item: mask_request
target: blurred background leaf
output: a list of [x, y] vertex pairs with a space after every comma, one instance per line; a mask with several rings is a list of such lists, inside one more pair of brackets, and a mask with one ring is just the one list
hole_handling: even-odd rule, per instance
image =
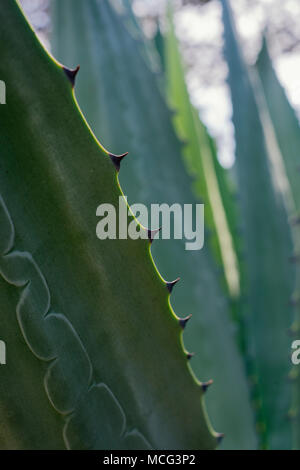
[[[287, 98], [286, 93], [279, 81], [273, 67], [269, 52], [266, 38], [264, 38], [263, 45], [256, 63], [256, 69], [258, 73], [257, 87], [260, 95], [260, 104], [261, 112], [264, 117], [264, 123], [266, 139], [269, 143], [270, 151], [277, 156], [281, 163], [285, 174], [285, 191], [293, 235], [294, 243], [294, 257], [297, 279], [293, 299], [291, 303], [295, 311], [295, 319], [291, 328], [292, 338], [299, 338], [300, 328], [299, 306], [300, 292], [300, 271], [299, 267], [300, 239], [299, 217], [300, 211], [300, 193], [299, 189], [300, 163], [299, 153], [300, 143], [300, 131], [299, 122], [294, 111]], [[294, 433], [293, 447], [299, 449], [300, 445], [300, 378], [298, 367], [294, 367], [290, 375], [294, 388], [293, 399], [290, 411], [290, 417], [293, 423]]]
[[263, 447], [289, 449], [292, 445], [291, 423], [288, 416], [291, 400], [291, 386], [288, 380], [288, 375], [291, 367], [288, 358], [290, 350], [290, 340], [287, 333], [293, 319], [290, 302], [295, 282], [293, 269], [289, 260], [293, 251], [291, 232], [278, 175], [282, 168], [276, 168], [268, 149], [250, 75], [240, 49], [229, 0], [222, 0], [225, 35], [225, 54], [229, 68], [229, 83], [231, 91], [236, 143], [236, 167], [239, 189], [243, 234], [245, 241], [245, 272], [247, 283], [248, 300], [244, 313], [245, 317], [248, 352], [253, 368], [252, 372], [255, 385], [255, 398], [258, 410], [258, 425]]

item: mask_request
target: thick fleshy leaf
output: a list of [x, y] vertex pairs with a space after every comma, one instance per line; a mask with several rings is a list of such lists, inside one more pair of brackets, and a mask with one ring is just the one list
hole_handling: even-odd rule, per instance
[[166, 48], [165, 52], [167, 92], [170, 103], [175, 110], [174, 122], [178, 134], [186, 143], [183, 153], [187, 170], [194, 179], [193, 186], [196, 197], [201, 198], [205, 204], [206, 210], [205, 214], [207, 227], [211, 230], [212, 235], [210, 241], [218, 263], [223, 267], [229, 293], [234, 298], [238, 297], [240, 292], [238, 262], [233, 240], [223, 202], [215, 167], [217, 158], [215, 148], [212, 144], [212, 140], [199, 118], [198, 113], [191, 104], [185, 80], [184, 73], [172, 19], [171, 7], [169, 10], [169, 30], [165, 40]]
[[[299, 153], [300, 143], [300, 132], [299, 121], [293, 108], [289, 102], [285, 90], [281, 85], [274, 70], [268, 50], [266, 38], [264, 39], [262, 48], [257, 61], [256, 66], [260, 81], [261, 89], [261, 110], [265, 118], [265, 124], [266, 132], [269, 137], [271, 151], [275, 152], [283, 163], [288, 180], [288, 196], [292, 228], [294, 236], [295, 255], [296, 259], [300, 251], [300, 228], [299, 224], [300, 204], [300, 192], [299, 188], [300, 168], [300, 157]], [[291, 374], [291, 378], [294, 388], [293, 401], [291, 405], [290, 414], [293, 423], [294, 435], [293, 444], [295, 448], [300, 448], [300, 378], [299, 367], [296, 365]], [[300, 312], [299, 308], [300, 290], [300, 267], [297, 262], [297, 278], [296, 287], [292, 304], [293, 304], [296, 313], [295, 320], [291, 328], [292, 338], [295, 339], [299, 337], [300, 329]]]
[[[53, 51], [59, 60], [66, 61], [70, 67], [80, 63], [81, 68], [76, 87], [76, 96], [96, 135], [102, 136], [105, 145], [115, 152], [129, 151], [129, 155], [123, 165], [120, 175], [121, 185], [130, 202], [145, 203], [149, 208], [152, 203], [182, 204], [198, 203], [191, 191], [191, 179], [187, 176], [182, 161], [181, 146], [172, 126], [172, 116], [158, 87], [156, 77], [146, 64], [141, 55], [139, 46], [124, 26], [123, 19], [118, 16], [107, 1], [75, 1], [64, 0], [53, 2]], [[196, 353], [191, 362], [192, 369], [203, 382], [214, 378], [214, 383], [207, 393], [206, 401], [209, 415], [215, 428], [225, 433], [224, 446], [231, 448], [255, 447], [255, 436], [250, 439], [241, 431], [243, 423], [251, 421], [251, 412], [248, 400], [248, 391], [242, 364], [235, 341], [235, 332], [230, 320], [228, 304], [223, 295], [218, 276], [207, 242], [201, 251], [187, 251], [182, 240], [155, 240], [152, 246], [153, 257], [164, 278], [170, 280], [180, 277], [180, 281], [172, 291], [171, 301], [176, 311], [183, 317], [194, 314], [185, 329], [184, 341], [188, 350]], [[239, 387], [232, 386], [236, 379]]]
[[74, 100], [72, 85], [74, 75], [55, 62], [45, 51], [26, 22], [15, 1], [2, 0], [0, 12], [0, 75], [7, 85], [7, 104], [0, 109], [0, 268], [1, 336], [7, 343], [7, 365], [0, 368], [0, 447], [11, 449], [70, 448], [113, 449], [144, 448], [175, 449], [215, 448], [217, 440], [210, 430], [202, 407], [203, 391], [191, 375], [181, 343], [181, 325], [169, 307], [167, 288], [154, 267], [149, 252], [149, 242], [145, 240], [99, 240], [96, 236], [96, 210], [100, 203], [110, 203], [117, 209], [121, 193], [117, 183], [116, 170], [107, 151], [95, 140]]
[[300, 187], [299, 183], [300, 165], [299, 146], [300, 148], [300, 134], [299, 121], [294, 110], [287, 99], [286, 93], [280, 83], [272, 66], [271, 60], [268, 52], [266, 40], [264, 40], [262, 49], [257, 60], [256, 68], [259, 74], [260, 80], [263, 90], [265, 100], [274, 130], [275, 137], [283, 158], [290, 185], [296, 210], [300, 213]]

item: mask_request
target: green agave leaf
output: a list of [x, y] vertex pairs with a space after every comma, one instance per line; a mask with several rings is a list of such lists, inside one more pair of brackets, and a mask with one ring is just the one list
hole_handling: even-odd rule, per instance
[[[53, 34], [52, 43], [54, 55], [71, 66], [80, 63], [81, 68], [76, 85], [76, 96], [95, 133], [103, 138], [103, 142], [116, 153], [129, 151], [129, 156], [124, 162], [120, 176], [122, 187], [130, 203], [137, 202], [146, 204], [149, 208], [151, 203], [199, 203], [192, 194], [190, 178], [186, 174], [181, 157], [181, 145], [174, 131], [171, 114], [160, 92], [156, 77], [145, 63], [141, 55], [139, 46], [124, 26], [123, 20], [112, 8], [108, 1], [73, 1], [53, 1]], [[152, 254], [159, 269], [165, 279], [171, 280], [180, 276], [181, 280], [172, 293], [171, 303], [182, 316], [193, 314], [193, 318], [186, 328], [184, 338], [188, 350], [197, 353], [191, 362], [194, 371], [204, 382], [214, 378], [214, 385], [208, 390], [206, 402], [209, 415], [215, 428], [227, 434], [223, 445], [227, 448], [253, 448], [256, 444], [255, 434], [251, 432], [252, 414], [249, 403], [247, 384], [235, 340], [235, 332], [230, 320], [228, 304], [224, 298], [214, 263], [207, 245], [200, 251], [186, 251], [182, 240], [156, 240], [152, 247]]]
[[233, 318], [237, 325], [238, 331], [238, 339], [243, 355], [245, 352], [245, 337], [242, 311], [243, 311], [244, 294], [245, 290], [243, 284], [244, 280], [244, 276], [242, 272], [243, 268], [243, 241], [241, 235], [239, 216], [240, 218], [238, 203], [237, 204], [238, 196], [236, 178], [232, 168], [228, 169], [223, 167], [219, 162], [217, 155], [216, 144], [209, 134], [207, 134], [208, 144], [211, 150], [213, 169], [217, 183], [220, 196], [223, 204], [234, 250], [234, 254], [236, 261], [236, 266], [238, 269], [238, 287], [239, 285], [238, 295], [231, 296], [231, 305]]
[[244, 229], [245, 249], [245, 262], [246, 280], [248, 284], [248, 307], [245, 313], [246, 328], [249, 354], [255, 376], [256, 390], [256, 397], [259, 401], [258, 423], [263, 447], [286, 449], [291, 448], [291, 425], [288, 415], [291, 399], [291, 388], [288, 378], [290, 367], [290, 341], [287, 332], [292, 320], [292, 314], [289, 302], [294, 284], [294, 271], [289, 261], [292, 251], [291, 235], [283, 200], [282, 189], [274, 175], [274, 169], [266, 144], [262, 125], [249, 72], [240, 51], [229, 1], [222, 0], [225, 32], [225, 53], [229, 68], [229, 83], [232, 97], [236, 142], [236, 167], [239, 185], [239, 197]]
[[206, 222], [212, 233], [211, 242], [218, 261], [223, 267], [228, 289], [231, 296], [235, 298], [239, 295], [239, 275], [238, 262], [228, 221], [225, 211], [215, 167], [217, 158], [215, 149], [212, 145], [211, 139], [205, 127], [200, 120], [197, 112], [191, 104], [185, 80], [184, 73], [172, 19], [171, 7], [168, 14], [169, 24], [169, 30], [166, 36], [165, 46], [167, 91], [170, 103], [176, 111], [174, 122], [178, 134], [186, 143], [183, 153], [187, 169], [194, 179], [193, 185], [196, 196], [203, 199], [206, 209]]
[[165, 40], [164, 36], [161, 31], [160, 27], [158, 22], [157, 26], [157, 30], [156, 33], [154, 37], [154, 45], [157, 51], [160, 60], [160, 64], [161, 70], [164, 74], [166, 65], [165, 60]]
[[272, 66], [271, 60], [268, 51], [266, 39], [264, 40], [263, 45], [256, 64], [256, 68], [259, 74], [266, 104], [268, 109], [272, 124], [274, 128], [276, 139], [282, 155], [290, 184], [291, 189], [295, 206], [299, 214], [300, 211], [300, 198], [299, 175], [299, 153], [298, 149], [300, 145], [300, 134], [299, 123], [294, 110], [287, 99], [285, 91], [279, 82], [275, 72]]
[[1, 107], [0, 118], [1, 147], [0, 152], [0, 293], [1, 308], [0, 325], [1, 338], [7, 341], [7, 365], [1, 366], [0, 407], [1, 432], [0, 445], [2, 449], [54, 448], [89, 449], [111, 449], [170, 448], [175, 449], [214, 448], [218, 437], [211, 432], [202, 405], [203, 388], [191, 376], [181, 342], [181, 325], [170, 308], [166, 285], [154, 268], [149, 252], [149, 243], [145, 240], [98, 240], [96, 236], [96, 208], [102, 203], [110, 203], [117, 208], [120, 194], [116, 172], [108, 153], [94, 138], [76, 105], [70, 81], [75, 76], [49, 57], [26, 22], [15, 1], [2, 0], [0, 14], [0, 75], [7, 85], [7, 104]]
[[[300, 250], [299, 216], [300, 212], [299, 169], [299, 159], [300, 133], [299, 122], [295, 112], [288, 100], [285, 91], [281, 85], [273, 68], [269, 53], [266, 39], [264, 39], [262, 48], [256, 64], [256, 69], [259, 75], [262, 95], [261, 106], [265, 108], [262, 110], [267, 117], [266, 133], [270, 136], [272, 148], [279, 156], [284, 165], [285, 170], [289, 181], [290, 199], [290, 208], [294, 238], [295, 251], [296, 258]], [[291, 378], [294, 384], [294, 397], [290, 412], [291, 417], [293, 418], [294, 440], [294, 447], [300, 449], [300, 379], [299, 368], [296, 366], [291, 373]], [[296, 318], [291, 330], [294, 338], [298, 338], [300, 330], [300, 314], [299, 309], [300, 287], [300, 267], [297, 263], [297, 279], [293, 305], [295, 306], [296, 314]]]
[[[241, 238], [239, 232], [239, 210], [237, 202], [238, 197], [236, 179], [234, 172], [231, 167], [228, 169], [223, 167], [218, 160], [217, 153], [216, 144], [209, 134], [207, 134], [208, 138], [208, 142], [211, 152], [214, 169], [220, 194], [227, 220], [234, 248], [237, 258], [237, 263], [240, 271], [240, 268], [239, 264], [241, 260], [239, 259], [242, 248]], [[239, 276], [239, 284], [242, 282]], [[242, 290], [240, 285], [240, 292]]]
[[135, 15], [132, 8], [132, 0], [109, 0], [115, 8], [119, 14], [121, 14], [124, 23], [127, 29], [136, 41], [136, 45], [139, 45], [139, 50], [144, 59], [151, 69], [159, 76], [161, 72], [162, 64], [160, 55], [157, 50], [156, 46], [153, 42], [149, 40], [145, 40], [144, 33], [139, 21]]
[[[238, 231], [238, 211], [234, 189], [234, 183], [228, 170], [222, 167], [218, 161], [215, 143], [199, 118], [199, 114], [190, 101], [173, 23], [171, 9], [169, 9], [169, 30], [165, 40], [166, 72], [168, 93], [170, 102], [176, 110], [174, 121], [178, 133], [187, 143], [183, 152], [187, 170], [194, 178], [193, 187], [195, 196], [204, 199], [206, 206], [206, 222], [214, 236], [212, 240], [212, 248], [219, 263], [223, 266], [226, 280], [225, 286], [231, 299], [232, 316], [238, 326], [237, 337], [241, 351], [245, 353], [245, 341], [244, 322], [241, 313], [241, 303], [243, 299], [240, 295], [240, 261], [237, 257], [237, 253], [241, 258], [241, 243]], [[254, 435], [251, 421], [246, 427], [251, 437]]]

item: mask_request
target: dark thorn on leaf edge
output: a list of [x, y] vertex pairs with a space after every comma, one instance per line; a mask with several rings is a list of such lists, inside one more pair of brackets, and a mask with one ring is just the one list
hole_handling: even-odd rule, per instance
[[152, 243], [155, 236], [159, 231], [160, 233], [161, 228], [154, 230], [149, 230], [148, 228], [148, 238], [150, 242], [150, 244]]
[[128, 152], [125, 153], [121, 155], [116, 155], [108, 153], [118, 173], [120, 169], [120, 165], [123, 158], [128, 155]]
[[78, 72], [80, 68], [79, 64], [75, 69], [70, 69], [64, 66], [63, 65], [63, 69], [65, 73], [70, 81], [72, 85], [73, 88], [75, 84], [75, 80]]
[[191, 358], [196, 354], [194, 353], [187, 353], [186, 356], [188, 361], [192, 359]]
[[213, 380], [209, 380], [209, 381], [201, 383], [201, 387], [204, 393], [205, 392], [206, 392], [209, 387], [213, 384]]
[[192, 314], [188, 315], [188, 316], [184, 318], [180, 318], [179, 321], [179, 323], [183, 330], [186, 326], [186, 325], [191, 318], [192, 316]]
[[166, 285], [167, 288], [170, 294], [172, 292], [173, 288], [177, 282], [181, 279], [178, 277], [177, 279], [171, 282], [167, 282]]

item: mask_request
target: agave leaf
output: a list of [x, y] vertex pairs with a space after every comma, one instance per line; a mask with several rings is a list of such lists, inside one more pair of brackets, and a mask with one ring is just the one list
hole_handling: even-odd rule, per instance
[[300, 210], [300, 197], [299, 176], [300, 166], [299, 159], [300, 133], [299, 122], [295, 112], [288, 100], [286, 94], [277, 77], [272, 65], [268, 51], [266, 39], [264, 39], [262, 48], [257, 61], [256, 66], [260, 78], [265, 100], [275, 132], [277, 142], [281, 152], [292, 191], [294, 203], [298, 213]]
[[[262, 100], [260, 101], [262, 110], [264, 114], [266, 123], [265, 125], [273, 151], [277, 153], [284, 164], [285, 171], [289, 182], [289, 204], [293, 230], [295, 251], [296, 258], [300, 251], [299, 215], [300, 211], [299, 172], [300, 167], [299, 160], [300, 134], [299, 121], [293, 108], [289, 102], [284, 89], [281, 85], [273, 68], [269, 53], [266, 39], [264, 39], [262, 48], [257, 61], [256, 67], [260, 80]], [[294, 395], [290, 415], [293, 420], [294, 438], [294, 447], [300, 449], [300, 375], [297, 365], [290, 374], [294, 385]], [[293, 338], [298, 338], [300, 330], [299, 297], [300, 299], [300, 268], [298, 264], [296, 266], [297, 274], [296, 290], [294, 294], [293, 304], [295, 308], [296, 318], [291, 330]]]
[[[238, 333], [238, 338], [240, 346], [244, 355], [245, 342], [244, 335], [243, 314], [242, 316], [244, 297], [244, 287], [242, 283], [244, 282], [244, 276], [242, 272], [243, 268], [243, 242], [240, 231], [238, 196], [236, 178], [233, 168], [228, 169], [223, 167], [220, 163], [217, 156], [216, 144], [212, 137], [207, 132], [205, 128], [201, 131], [205, 133], [212, 158], [213, 172], [213, 178], [217, 180], [218, 190], [224, 210], [234, 252], [233, 257], [230, 258], [234, 264], [235, 268], [231, 277], [231, 282], [232, 286], [237, 285], [238, 289], [233, 289], [230, 296], [231, 306], [233, 319], [237, 325]], [[239, 283], [234, 283], [235, 278]], [[238, 272], [236, 277], [236, 268]], [[199, 121], [200, 125], [204, 125]]]
[[225, 32], [225, 53], [229, 68], [229, 83], [232, 97], [236, 142], [236, 165], [239, 187], [239, 199], [243, 221], [245, 245], [245, 273], [248, 286], [248, 307], [245, 313], [248, 350], [253, 369], [258, 410], [258, 428], [261, 432], [262, 446], [285, 449], [291, 448], [291, 424], [288, 418], [288, 412], [291, 400], [291, 387], [288, 379], [289, 367], [290, 341], [287, 332], [292, 319], [290, 299], [294, 283], [294, 271], [289, 261], [292, 251], [291, 235], [281, 188], [275, 175], [271, 157], [268, 153], [262, 125], [250, 75], [241, 53], [239, 46], [229, 2], [222, 0]]
[[[186, 143], [183, 153], [186, 169], [194, 178], [193, 187], [195, 196], [204, 200], [206, 205], [206, 223], [212, 232], [211, 245], [217, 260], [224, 268], [225, 287], [231, 299], [232, 316], [238, 325], [237, 337], [242, 353], [245, 349], [245, 336], [243, 319], [241, 313], [240, 280], [240, 261], [237, 254], [241, 257], [241, 244], [238, 232], [237, 209], [236, 199], [234, 195], [234, 183], [230, 177], [229, 171], [222, 167], [218, 161], [215, 143], [199, 118], [199, 114], [190, 101], [173, 23], [171, 7], [168, 14], [169, 26], [165, 41], [166, 73], [167, 89], [170, 103], [175, 110], [174, 122], [178, 133]], [[243, 432], [247, 429], [249, 433], [248, 440], [254, 442], [253, 421], [249, 418], [248, 424], [243, 423], [244, 427]]]
[[167, 93], [171, 104], [176, 111], [174, 118], [174, 124], [179, 135], [186, 143], [183, 153], [187, 171], [195, 178], [193, 184], [196, 197], [202, 198], [206, 206], [206, 225], [212, 232], [211, 243], [218, 261], [223, 267], [229, 293], [233, 297], [237, 297], [239, 293], [239, 275], [238, 262], [232, 236], [223, 203], [218, 180], [215, 169], [217, 157], [209, 135], [205, 127], [200, 120], [197, 112], [191, 104], [185, 80], [184, 73], [172, 19], [172, 12], [170, 7], [168, 14], [169, 22], [169, 30], [166, 36], [166, 50], [165, 54], [166, 60]]
[[[191, 191], [191, 179], [186, 175], [181, 156], [181, 146], [172, 126], [172, 116], [158, 87], [156, 77], [147, 66], [140, 53], [139, 46], [124, 26], [122, 19], [115, 12], [107, 1], [76, 1], [76, 9], [73, 0], [53, 1], [53, 51], [58, 58], [71, 66], [80, 63], [81, 68], [76, 87], [76, 96], [96, 135], [102, 136], [104, 143], [115, 152], [129, 151], [129, 155], [122, 168], [119, 179], [130, 203], [137, 202], [144, 203], [149, 207], [151, 203], [198, 203]], [[207, 393], [207, 409], [215, 428], [225, 433], [224, 445], [228, 448], [251, 448], [256, 446], [255, 436], [250, 432], [252, 416], [248, 398], [248, 391], [241, 360], [236, 346], [234, 329], [230, 321], [228, 305], [223, 295], [216, 268], [207, 245], [200, 251], [186, 251], [182, 240], [157, 240], [151, 248], [156, 264], [165, 279], [172, 280], [180, 276], [181, 280], [172, 293], [171, 301], [176, 311], [183, 317], [193, 313], [184, 337], [187, 350], [197, 353], [190, 363], [194, 371], [203, 382], [214, 378], [214, 383]]]
[[160, 67], [162, 72], [165, 72], [165, 40], [164, 36], [161, 31], [161, 29], [158, 22], [157, 26], [157, 30], [153, 40], [154, 42], [155, 50], [156, 48], [160, 61]]
[[74, 74], [67, 72], [45, 52], [27, 23], [15, 1], [2, 0], [0, 14], [0, 75], [7, 85], [7, 105], [1, 107], [0, 120], [1, 138], [0, 161], [0, 272], [1, 336], [7, 340], [8, 360], [6, 366], [1, 367], [0, 409], [1, 429], [1, 448], [86, 448], [99, 449], [180, 448], [185, 449], [214, 448], [217, 440], [209, 428], [202, 405], [202, 388], [191, 376], [181, 342], [181, 326], [169, 307], [167, 287], [154, 268], [149, 252], [149, 243], [145, 240], [98, 240], [96, 236], [96, 208], [102, 203], [110, 203], [117, 208], [120, 194], [116, 172], [108, 153], [94, 138], [76, 105], [70, 81]]

